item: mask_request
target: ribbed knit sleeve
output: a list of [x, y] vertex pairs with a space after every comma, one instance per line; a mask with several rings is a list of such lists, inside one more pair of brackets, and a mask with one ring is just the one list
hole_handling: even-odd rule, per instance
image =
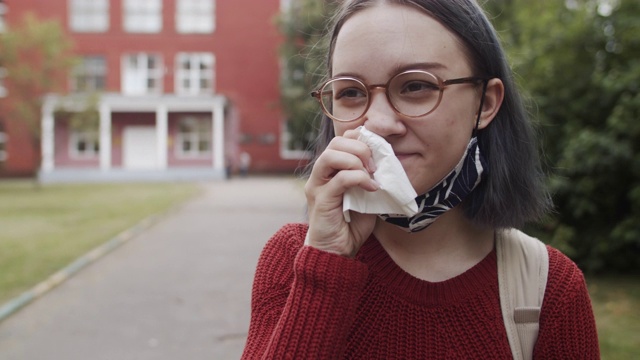
[[243, 359], [333, 359], [340, 358], [346, 345], [347, 335], [355, 317], [357, 306], [368, 275], [367, 266], [359, 261], [324, 252], [303, 245], [307, 227], [301, 224], [290, 224], [279, 230], [269, 241], [263, 250], [257, 266], [252, 295], [252, 309], [251, 322]]
[[589, 296], [583, 274], [577, 266], [558, 250], [548, 247], [549, 255], [549, 277], [541, 311], [539, 336], [534, 352], [534, 359], [599, 359], [600, 355], [595, 321]]

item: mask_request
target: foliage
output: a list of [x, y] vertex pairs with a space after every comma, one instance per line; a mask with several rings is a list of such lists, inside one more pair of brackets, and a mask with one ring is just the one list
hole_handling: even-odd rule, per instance
[[99, 106], [100, 97], [98, 93], [81, 94], [77, 100], [73, 109], [68, 109], [63, 106], [59, 106], [54, 112], [54, 118], [62, 120], [66, 120], [70, 128], [76, 131], [82, 132], [91, 137], [98, 142], [99, 138], [99, 125], [100, 121]]
[[33, 139], [37, 143], [40, 137], [40, 120], [42, 96], [50, 92], [61, 89], [67, 78], [67, 73], [73, 65], [75, 61], [71, 54], [72, 44], [65, 34], [62, 27], [57, 21], [39, 19], [31, 13], [27, 13], [21, 20], [19, 24], [12, 26], [0, 36], [0, 63], [7, 71], [7, 80], [10, 102], [6, 101], [2, 102], [2, 112], [9, 115], [12, 120], [20, 121], [27, 124]]
[[324, 75], [325, 58], [326, 46], [322, 42], [328, 20], [327, 15], [335, 5], [332, 1], [321, 0], [301, 0], [292, 2], [289, 10], [281, 15], [277, 22], [285, 40], [281, 48], [281, 56], [284, 62], [280, 87], [283, 109], [288, 119], [287, 124], [288, 130], [291, 135], [289, 147], [292, 149], [305, 150], [316, 137], [320, 110], [317, 101], [309, 96], [312, 89], [320, 83]]
[[[69, 114], [69, 124], [71, 128], [78, 130], [97, 131], [100, 119], [98, 107], [100, 98], [97, 93], [92, 93], [87, 95], [82, 106], [80, 111], [71, 111]], [[60, 109], [60, 111], [64, 112], [68, 111], [65, 109]]]
[[640, 16], [640, 3], [636, 0], [576, 0], [558, 1], [494, 0], [485, 4], [502, 37], [521, 85], [535, 105], [531, 110], [541, 129], [546, 163], [557, 212], [541, 225], [541, 229], [551, 243], [571, 255], [586, 271], [636, 271], [640, 269], [640, 260], [637, 255], [640, 248], [640, 103]]

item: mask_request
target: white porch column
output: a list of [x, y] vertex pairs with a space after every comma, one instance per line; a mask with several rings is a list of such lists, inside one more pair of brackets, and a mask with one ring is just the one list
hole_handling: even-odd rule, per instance
[[54, 116], [54, 108], [53, 99], [49, 98], [45, 100], [42, 108], [41, 131], [42, 131], [41, 136], [41, 172], [50, 172], [54, 170], [54, 139], [55, 141], [54, 128], [55, 123]]
[[214, 101], [212, 122], [213, 120], [212, 129], [212, 138], [213, 166], [214, 169], [223, 172], [225, 168], [224, 159], [224, 152], [225, 148], [224, 143], [224, 99], [218, 96]]
[[162, 104], [157, 107], [156, 112], [156, 127], [157, 163], [159, 169], [167, 169], [167, 153], [168, 131], [168, 110], [166, 105]]
[[111, 167], [111, 150], [112, 146], [111, 141], [111, 126], [112, 128], [111, 119], [111, 110], [108, 104], [102, 102], [99, 104], [100, 132], [99, 137], [100, 151], [99, 155], [100, 165], [100, 169], [103, 171], [108, 171]]

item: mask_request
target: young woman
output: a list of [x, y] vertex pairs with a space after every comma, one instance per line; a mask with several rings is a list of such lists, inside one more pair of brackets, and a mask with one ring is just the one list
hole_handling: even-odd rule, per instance
[[[507, 359], [512, 358], [500, 307], [495, 244], [496, 233], [539, 218], [550, 206], [535, 150], [536, 141], [494, 30], [474, 0], [346, 0], [336, 15], [328, 53], [328, 80], [314, 94], [322, 102], [325, 124], [305, 189], [309, 212], [309, 224], [288, 224], [272, 237], [263, 250], [255, 277], [250, 328], [243, 358], [292, 359]], [[582, 274], [573, 262], [549, 246], [549, 273], [533, 358], [600, 358], [592, 309]], [[392, 147], [418, 197], [419, 213], [411, 217], [389, 214], [363, 214], [351, 211], [349, 223], [343, 217], [343, 198], [346, 190], [358, 187], [373, 193], [380, 188], [371, 175], [376, 171], [370, 147], [358, 140], [360, 125], [385, 139]], [[429, 202], [455, 168], [470, 176], [454, 177], [462, 191], [456, 198]], [[434, 207], [448, 211], [432, 211]]]

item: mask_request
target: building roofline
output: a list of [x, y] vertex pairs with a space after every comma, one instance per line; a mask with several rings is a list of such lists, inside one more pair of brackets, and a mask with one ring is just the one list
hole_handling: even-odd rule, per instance
[[[112, 111], [143, 112], [152, 112], [161, 106], [166, 107], [168, 111], [174, 112], [181, 111], [211, 111], [215, 104], [219, 102], [226, 105], [227, 99], [222, 95], [209, 95], [187, 96], [171, 94], [153, 95], [141, 95], [137, 96], [125, 95], [118, 93], [103, 93], [98, 95], [98, 99], [99, 106], [106, 106]], [[63, 108], [72, 111], [81, 111], [87, 104], [91, 94], [73, 94], [69, 95], [49, 94], [44, 97], [44, 107]]]

